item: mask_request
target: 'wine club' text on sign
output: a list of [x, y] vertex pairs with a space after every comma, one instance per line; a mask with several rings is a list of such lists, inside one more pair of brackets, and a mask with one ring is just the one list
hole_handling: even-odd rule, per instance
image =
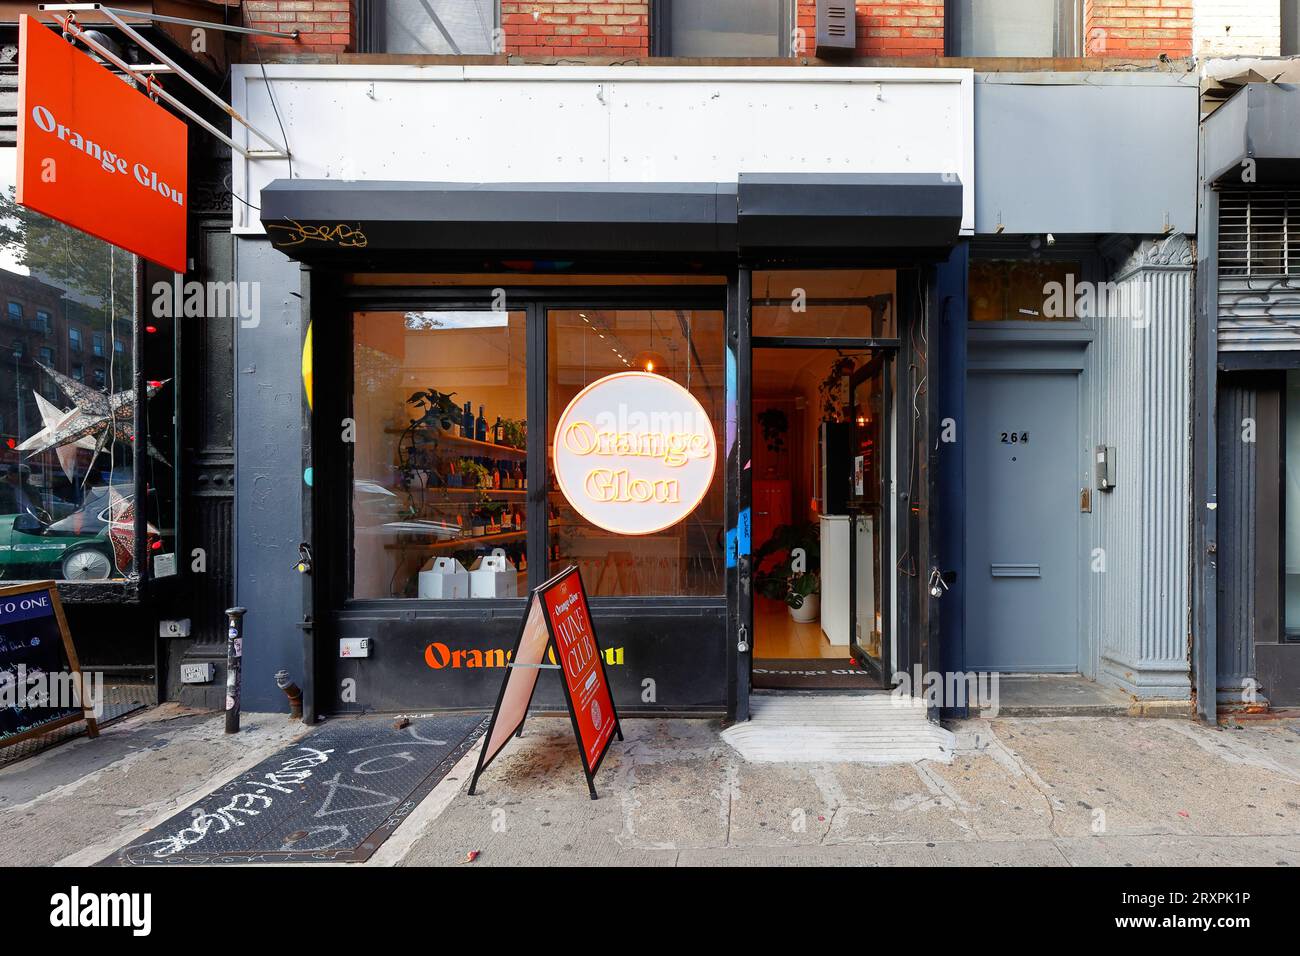
[[691, 514], [709, 490], [716, 466], [717, 450], [712, 423], [700, 402], [681, 385], [656, 373], [631, 371], [613, 374], [593, 382], [577, 394], [559, 418], [553, 442], [556, 481], [568, 501], [587, 521], [606, 530], [629, 535], [648, 535], [670, 527]]
[[179, 273], [186, 271], [187, 125], [48, 28], [24, 14], [20, 27], [16, 202]]

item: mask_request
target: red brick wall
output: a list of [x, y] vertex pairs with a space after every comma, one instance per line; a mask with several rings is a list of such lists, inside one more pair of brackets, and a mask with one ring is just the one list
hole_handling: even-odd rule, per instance
[[[615, 2], [551, 0], [501, 0], [506, 53], [524, 56], [636, 58], [649, 56], [650, 0]], [[1192, 53], [1192, 0], [1087, 0], [1085, 14], [1085, 54], [1098, 57], [1187, 57]], [[246, 25], [302, 33], [299, 41], [257, 37], [252, 43], [280, 51], [334, 53], [356, 50], [356, 19], [353, 0], [243, 0], [243, 12]], [[894, 0], [890, 2], [857, 1], [857, 55], [872, 57], [942, 56], [944, 52], [944, 0]], [[802, 55], [813, 56], [815, 43], [815, 0], [796, 0], [796, 22], [802, 36]]]
[[1155, 58], [1163, 53], [1171, 57], [1186, 57], [1192, 54], [1192, 0], [1088, 0], [1085, 12], [1084, 36], [1086, 56]]
[[249, 37], [250, 43], [277, 52], [290, 52], [337, 53], [356, 49], [356, 21], [351, 0], [244, 0], [242, 5], [244, 26], [287, 32], [298, 30], [301, 36], [296, 40], [267, 37]]
[[[857, 21], [856, 54], [860, 56], [887, 57], [912, 56], [944, 56], [944, 0], [896, 0], [891, 3], [857, 2]], [[802, 33], [803, 55], [813, 56], [816, 38], [816, 0], [797, 0], [797, 26]]]
[[644, 57], [649, 55], [649, 2], [610, 2], [518, 2], [502, 0], [501, 13], [507, 54], [557, 56]]

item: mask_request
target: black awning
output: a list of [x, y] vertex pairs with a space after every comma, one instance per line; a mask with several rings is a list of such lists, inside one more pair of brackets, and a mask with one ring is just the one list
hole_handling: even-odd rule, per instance
[[934, 249], [950, 247], [957, 239], [962, 217], [962, 184], [955, 176], [928, 174], [740, 174], [738, 189], [738, 236], [741, 249], [819, 249], [836, 250]]
[[373, 256], [385, 252], [439, 252], [538, 255], [626, 253], [734, 254], [742, 250], [782, 251], [946, 248], [956, 241], [961, 218], [962, 186], [937, 175], [746, 175], [736, 183], [525, 183], [503, 184], [276, 180], [261, 191], [261, 219], [274, 246], [292, 257], [307, 260]]
[[351, 250], [436, 251], [511, 253], [675, 252], [706, 253], [735, 248], [735, 186], [708, 184], [484, 184], [276, 180], [262, 191], [261, 216], [273, 244], [296, 259]]

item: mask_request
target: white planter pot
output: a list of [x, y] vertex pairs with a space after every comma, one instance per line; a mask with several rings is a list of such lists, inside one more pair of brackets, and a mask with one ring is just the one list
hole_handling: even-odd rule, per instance
[[797, 623], [810, 623], [818, 621], [820, 606], [819, 594], [813, 594], [806, 597], [801, 607], [797, 609], [793, 608], [788, 608], [791, 618]]

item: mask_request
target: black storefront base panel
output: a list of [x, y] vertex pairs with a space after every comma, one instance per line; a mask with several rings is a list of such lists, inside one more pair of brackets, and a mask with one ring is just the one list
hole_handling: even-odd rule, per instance
[[[322, 711], [340, 713], [490, 710], [495, 704], [527, 603], [521, 600], [496, 603], [490, 608], [422, 603], [418, 608], [350, 608], [338, 614], [336, 632], [370, 640], [370, 658], [337, 659], [332, 701], [321, 700]], [[726, 604], [721, 600], [686, 604], [680, 599], [616, 602], [592, 601], [592, 612], [615, 703], [621, 715], [664, 714], [722, 715], [727, 708]], [[557, 671], [546, 671], [539, 682], [532, 708], [560, 712], [566, 707]]]

